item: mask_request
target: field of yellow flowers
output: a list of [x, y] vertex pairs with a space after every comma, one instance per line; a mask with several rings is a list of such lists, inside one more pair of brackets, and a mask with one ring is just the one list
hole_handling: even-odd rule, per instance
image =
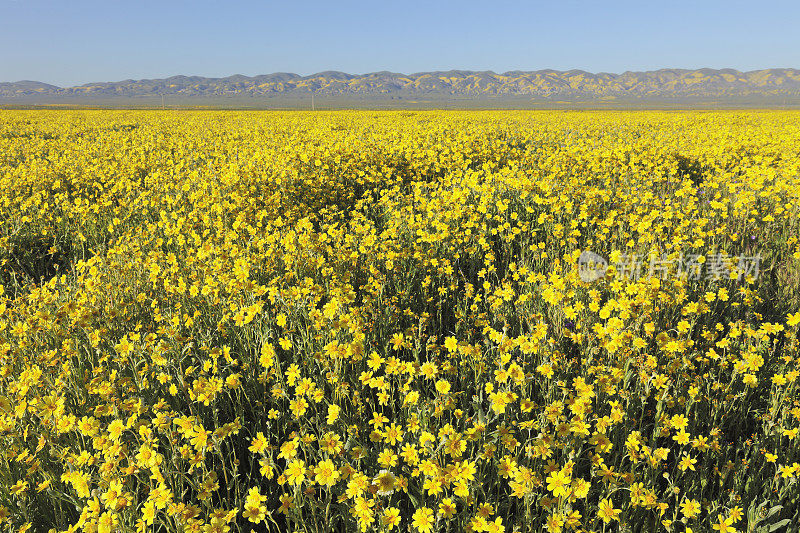
[[800, 529], [800, 414], [798, 332], [800, 321], [800, 114], [789, 112], [416, 112], [0, 111], [0, 519], [4, 531], [165, 532], [331, 531], [498, 532], [582, 531], [771, 532]]

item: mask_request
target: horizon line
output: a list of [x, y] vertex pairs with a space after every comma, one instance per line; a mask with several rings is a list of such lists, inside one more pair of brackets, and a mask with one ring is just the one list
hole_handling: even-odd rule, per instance
[[594, 75], [623, 76], [627, 74], [638, 74], [655, 73], [669, 71], [696, 72], [701, 71], [734, 72], [742, 74], [749, 74], [773, 70], [785, 70], [798, 72], [800, 69], [792, 67], [770, 67], [743, 71], [732, 68], [714, 68], [710, 67], [694, 68], [669, 68], [665, 67], [653, 70], [627, 70], [620, 73], [601, 71], [595, 72], [576, 68], [565, 70], [546, 68], [534, 70], [510, 70], [506, 71], [458, 69], [419, 71], [412, 73], [405, 73], [388, 70], [373, 71], [360, 74], [356, 74], [335, 70], [325, 70], [306, 75], [283, 71], [252, 75], [253, 76], [237, 73], [226, 76], [209, 76], [177, 74], [166, 77], [140, 78], [129, 78], [111, 81], [96, 81], [73, 85], [59, 85], [38, 80], [25, 79], [14, 81], [0, 81], [1, 84], [37, 83], [61, 89], [77, 88], [97, 84], [109, 84], [127, 82], [162, 81], [178, 78], [202, 78], [210, 80], [222, 80], [236, 77], [249, 78], [256, 78], [265, 76], [286, 75], [295, 76], [300, 79], [310, 79], [328, 74], [340, 74], [355, 77], [361, 77], [379, 74], [388, 74], [413, 77], [428, 74], [457, 73], [476, 74], [487, 74], [504, 76], [513, 74], [520, 75], [550, 72], [565, 74], [570, 72]]

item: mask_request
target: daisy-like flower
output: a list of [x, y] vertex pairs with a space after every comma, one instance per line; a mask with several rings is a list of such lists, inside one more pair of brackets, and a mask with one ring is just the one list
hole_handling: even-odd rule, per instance
[[377, 488], [377, 494], [381, 496], [387, 496], [392, 494], [396, 485], [397, 479], [395, 475], [388, 470], [384, 469], [373, 479], [373, 483]]
[[420, 533], [428, 533], [432, 531], [434, 519], [433, 518], [433, 510], [427, 507], [423, 507], [416, 510], [412, 517], [412, 526]]
[[339, 477], [339, 473], [334, 464], [330, 459], [321, 462], [314, 468], [315, 477], [315, 481], [321, 485], [330, 486], [335, 484]]

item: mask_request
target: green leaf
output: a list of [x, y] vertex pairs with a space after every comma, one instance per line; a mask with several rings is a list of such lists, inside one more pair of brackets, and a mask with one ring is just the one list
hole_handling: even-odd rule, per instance
[[777, 505], [768, 510], [765, 520], [769, 518], [775, 514], [783, 509], [783, 505]]
[[792, 521], [789, 519], [785, 519], [771, 525], [769, 528], [769, 533], [771, 533], [789, 524]]

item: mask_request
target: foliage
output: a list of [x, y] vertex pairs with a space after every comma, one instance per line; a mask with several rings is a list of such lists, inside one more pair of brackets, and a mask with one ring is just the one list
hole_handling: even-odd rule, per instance
[[[774, 531], [798, 522], [800, 402], [798, 391], [800, 128], [793, 113], [335, 112], [5, 112], [0, 117], [0, 518], [8, 529], [23, 531], [389, 531]], [[721, 277], [648, 270], [658, 257], [674, 262], [692, 253], [709, 266], [714, 258], [761, 255], [760, 270], [747, 272], [735, 260]], [[583, 282], [577, 260], [588, 249], [613, 263], [602, 279]], [[642, 276], [626, 277], [614, 264], [624, 255], [644, 258]]]

